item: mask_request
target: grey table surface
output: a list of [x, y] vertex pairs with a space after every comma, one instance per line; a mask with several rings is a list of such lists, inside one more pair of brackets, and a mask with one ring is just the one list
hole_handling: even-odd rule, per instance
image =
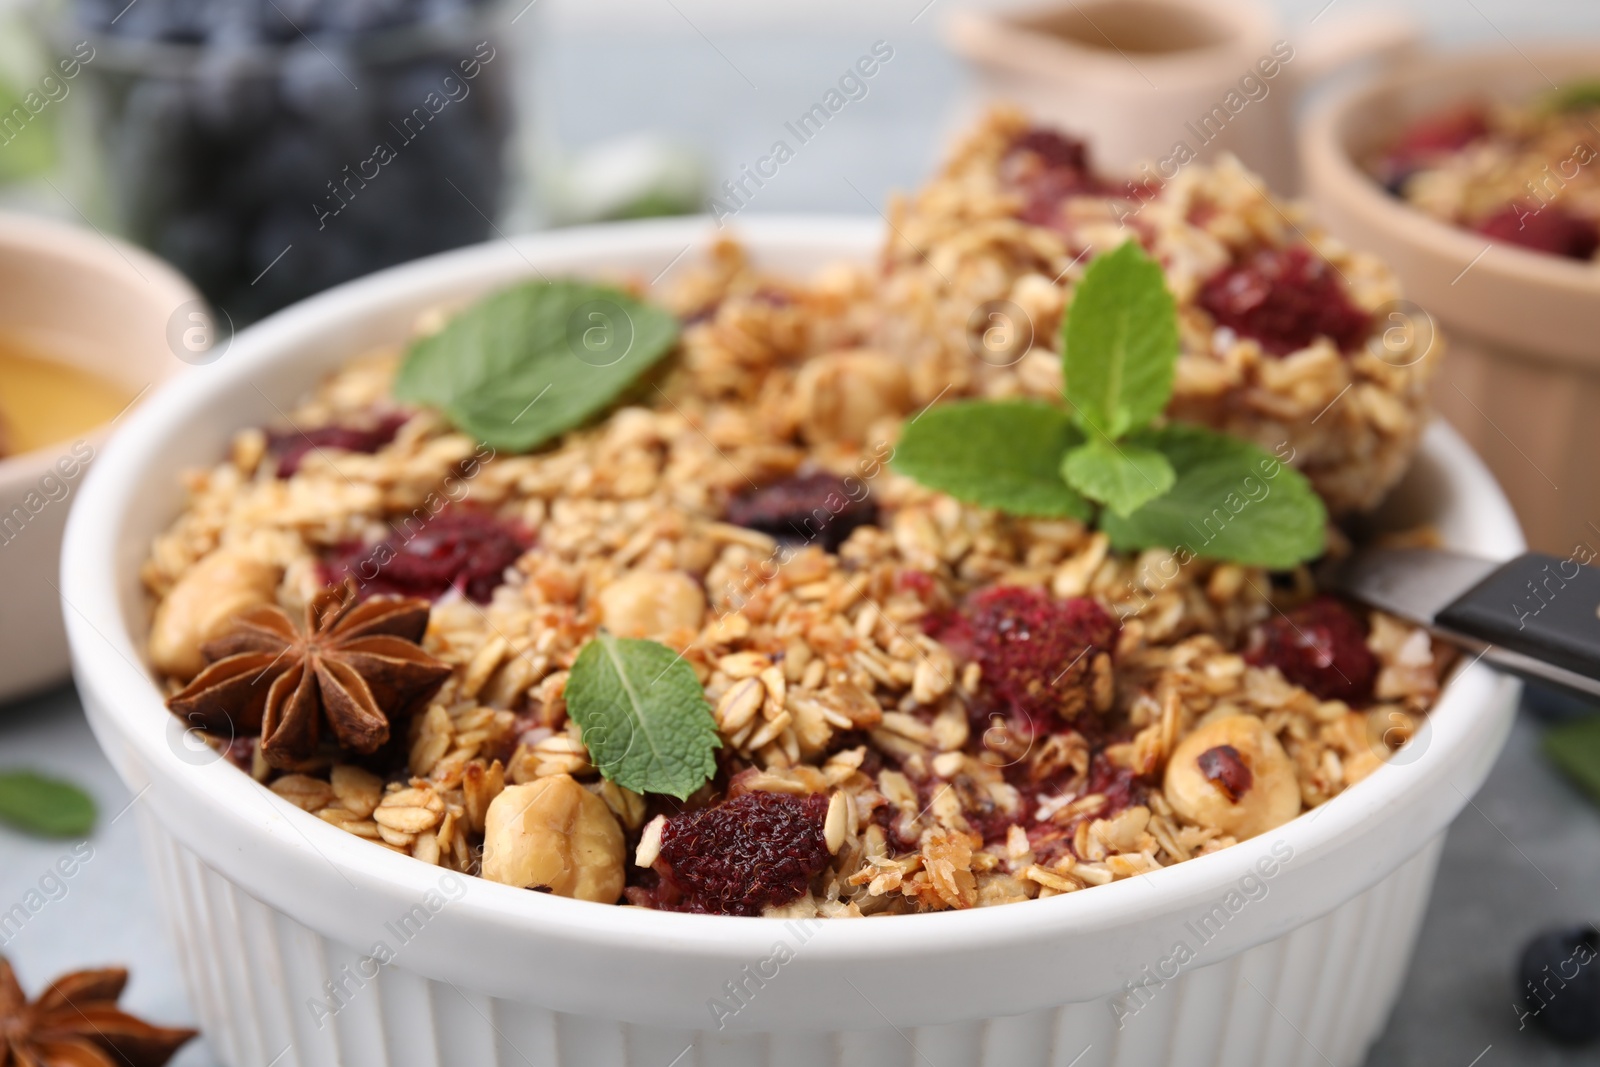
[[[543, 40], [536, 83], [546, 142], [574, 148], [643, 129], [665, 131], [703, 153], [716, 182], [764, 152], [786, 118], [805, 110], [875, 39], [891, 40], [897, 52], [869, 90], [762, 189], [751, 210], [865, 213], [894, 188], [910, 188], [931, 170], [966, 98], [963, 72], [940, 48], [927, 23], [729, 31], [701, 23], [670, 35], [566, 25]], [[1514, 1003], [1514, 959], [1528, 935], [1551, 924], [1600, 920], [1600, 813], [1557, 776], [1538, 752], [1539, 724], [1524, 713], [1485, 787], [1452, 827], [1412, 969], [1390, 1023], [1371, 1054], [1369, 1067], [1483, 1067], [1595, 1063], [1597, 1052], [1560, 1049], [1519, 1028]], [[78, 843], [37, 840], [0, 828], [0, 912], [34, 891], [49, 900], [20, 930], [0, 934], [0, 947], [31, 989], [70, 968], [125, 962], [135, 973], [124, 1004], [149, 1018], [177, 1024], [194, 1018], [139, 848], [130, 795], [97, 750], [73, 690], [66, 688], [0, 708], [0, 767], [31, 766], [82, 782], [103, 811], [87, 861], [59, 885], [47, 874]], [[1600, 6], [1587, 3], [1520, 4], [1510, 0], [1415, 0], [1410, 4], [1436, 41], [1447, 44], [1600, 32]], [[1315, 32], [1309, 21], [1328, 0], [1281, 0], [1290, 32]], [[210, 1050], [198, 1041], [174, 1062], [182, 1067], [214, 1063]]]

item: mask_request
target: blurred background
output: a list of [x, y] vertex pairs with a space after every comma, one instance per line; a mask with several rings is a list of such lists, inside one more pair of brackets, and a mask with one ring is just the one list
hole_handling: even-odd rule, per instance
[[[284, 305], [373, 270], [445, 249], [551, 226], [648, 215], [736, 211], [869, 214], [926, 179], [978, 99], [979, 79], [945, 40], [955, 11], [1006, 7], [967, 0], [509, 0], [79, 0], [41, 5], [0, 2], [0, 208], [40, 214], [129, 239], [179, 268], [217, 309], [217, 330], [241, 328]], [[1541, 731], [1588, 710], [1548, 699], [1531, 703], [1489, 784], [1452, 830], [1424, 937], [1398, 1009], [1369, 1061], [1374, 1066], [1600, 1063], [1593, 1046], [1554, 1044], [1521, 1023], [1515, 1002], [1518, 952], [1540, 929], [1600, 920], [1600, 816], [1540, 753]], [[36, 979], [92, 961], [130, 961], [136, 970], [127, 1004], [158, 1020], [193, 1019], [138, 856], [126, 792], [94, 747], [70, 687], [0, 706], [0, 764], [38, 767], [83, 783], [103, 813], [89, 861], [55, 904], [19, 933], [0, 933], [0, 950]], [[1585, 0], [1388, 0], [1376, 14], [1366, 0], [1270, 0], [1284, 38], [1309, 45], [1348, 18], [1408, 19], [1427, 46], [1446, 49], [1600, 37], [1600, 4]], [[727, 190], [859, 60], [882, 44], [892, 58], [775, 174], [731, 200]], [[20, 899], [61, 847], [0, 828], [0, 900]], [[213, 1062], [201, 1043], [175, 1061], [190, 1067]]]
[[[541, 226], [638, 215], [701, 212], [727, 179], [736, 179], [877, 40], [887, 42], [894, 56], [839, 117], [751, 198], [751, 210], [864, 212], [927, 175], [972, 100], [972, 79], [940, 34], [953, 11], [1018, 6], [950, 0], [741, 4], [715, 0], [145, 0], [62, 0], [43, 5], [7, 0], [0, 17], [0, 204], [92, 224], [137, 241], [177, 265], [238, 325], [341, 280], [418, 255]], [[1600, 32], [1600, 8], [1574, 0], [1529, 5], [1507, 0], [1397, 0], [1383, 10], [1410, 16], [1429, 43], [1457, 46]], [[1367, 0], [1274, 0], [1286, 38], [1313, 43]], [[49, 92], [39, 82], [76, 49], [94, 57]]]

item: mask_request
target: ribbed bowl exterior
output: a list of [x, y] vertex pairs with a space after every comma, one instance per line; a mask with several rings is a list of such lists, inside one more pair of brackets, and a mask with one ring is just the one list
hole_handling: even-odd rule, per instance
[[[576, 1016], [430, 979], [405, 968], [402, 948], [391, 963], [375, 968], [362, 951], [330, 940], [257, 900], [201, 862], [146, 815], [141, 822], [147, 851], [202, 1029], [225, 1067], [1164, 1067], [1354, 1067], [1361, 1063], [1392, 1008], [1416, 941], [1442, 846], [1442, 835], [1366, 892], [1283, 936], [1129, 996], [1125, 993], [1012, 1017], [952, 1021], [948, 1025], [867, 1030], [724, 1034], [643, 1027], [593, 1016]], [[781, 974], [758, 995], [783, 996]]]
[[[147, 606], [138, 568], [146, 547], [182, 505], [178, 471], [213, 461], [241, 425], [263, 425], [348, 353], [404, 340], [417, 307], [449, 304], [539, 272], [657, 277], [717, 231], [707, 219], [568, 229], [433, 257], [332, 290], [243, 331], [207, 374], [183, 376], [133, 411], [83, 481], [69, 520], [60, 581], [79, 692], [99, 744], [140, 802], [138, 810], [201, 1026], [226, 1067], [1033, 1067], [1342, 1067], [1359, 1063], [1390, 1010], [1418, 930], [1444, 831], [1485, 778], [1513, 719], [1518, 685], [1475, 662], [1460, 669], [1403, 752], [1337, 799], [1265, 835], [1150, 875], [1030, 904], [858, 922], [781, 923], [603, 907], [444, 872], [364, 842], [298, 809], [187, 738], [142, 663]], [[1511, 509], [1481, 463], [1446, 426], [1431, 426], [1392, 516], [1401, 527], [1426, 522], [1457, 550], [1504, 559], [1524, 546]], [[842, 257], [867, 263], [882, 240], [877, 221], [741, 218], [741, 235], [765, 269], [800, 277]], [[752, 983], [735, 1011], [719, 1014], [713, 1001], [736, 981]], [[1191, 942], [1192, 928], [1225, 904], [1216, 929]], [[1181, 944], [1199, 948], [1169, 966]], [[779, 960], [776, 940], [799, 946]]]

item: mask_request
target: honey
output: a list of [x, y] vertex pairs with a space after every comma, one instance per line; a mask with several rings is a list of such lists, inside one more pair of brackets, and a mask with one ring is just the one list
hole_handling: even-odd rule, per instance
[[15, 455], [70, 440], [114, 419], [134, 397], [124, 386], [76, 366], [48, 358], [31, 345], [0, 333], [0, 456]]

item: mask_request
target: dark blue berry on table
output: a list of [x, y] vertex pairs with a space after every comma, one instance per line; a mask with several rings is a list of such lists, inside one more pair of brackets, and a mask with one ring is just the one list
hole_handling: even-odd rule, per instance
[[1537, 1028], [1559, 1041], [1575, 1044], [1592, 1042], [1600, 1037], [1600, 932], [1590, 925], [1546, 931], [1534, 937], [1524, 948], [1519, 966], [1518, 991], [1525, 1013], [1523, 1023]]

